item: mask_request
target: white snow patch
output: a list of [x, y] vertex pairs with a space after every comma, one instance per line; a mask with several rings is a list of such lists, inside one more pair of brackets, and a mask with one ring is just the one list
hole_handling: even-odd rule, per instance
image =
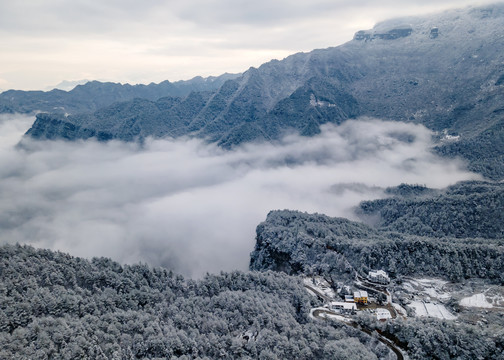
[[463, 298], [460, 302], [461, 307], [462, 306], [469, 307], [490, 308], [494, 306], [486, 300], [485, 294], [481, 293], [479, 294], [475, 294], [469, 297]]
[[440, 304], [429, 303], [425, 303], [421, 301], [414, 301], [409, 305], [415, 310], [416, 316], [421, 317], [433, 317], [441, 319], [452, 320], [456, 319], [456, 317], [448, 311], [444, 305]]
[[423, 302], [419, 301], [412, 301], [411, 304], [408, 305], [413, 308], [415, 311], [416, 316], [423, 317], [427, 317], [428, 315], [427, 309], [425, 307]]
[[440, 292], [434, 288], [424, 288], [424, 290], [423, 292], [433, 298], [435, 298], [441, 300], [447, 300], [450, 298], [450, 294], [445, 292]]
[[442, 319], [452, 320], [456, 318], [456, 317], [451, 314], [443, 305], [430, 303], [426, 303], [425, 306], [428, 312], [429, 316], [434, 317], [436, 317]]
[[323, 316], [324, 317], [333, 320], [341, 321], [346, 322], [348, 321], [348, 319], [340, 315], [324, 313]]
[[389, 310], [383, 308], [379, 308], [377, 309], [376, 310], [376, 314], [377, 320], [383, 320], [392, 319], [392, 316]]
[[424, 278], [420, 279], [411, 279], [407, 282], [403, 284], [403, 288], [410, 292], [418, 294], [418, 293], [422, 293], [434, 299], [444, 300], [448, 300], [451, 296], [449, 292], [443, 291], [444, 287], [448, 282], [444, 280], [440, 279], [431, 279]]
[[493, 306], [498, 307], [503, 307], [504, 305], [504, 297], [500, 296], [501, 295], [491, 296], [491, 302]]
[[423, 278], [421, 279], [414, 279], [418, 282], [424, 285], [431, 285], [441, 287], [447, 284], [448, 282], [444, 280], [440, 279], [430, 278]]

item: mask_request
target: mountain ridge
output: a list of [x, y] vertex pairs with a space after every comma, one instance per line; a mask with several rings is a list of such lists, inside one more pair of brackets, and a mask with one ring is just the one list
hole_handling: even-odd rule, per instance
[[[346, 120], [363, 116], [423, 124], [437, 134], [438, 146], [435, 151], [444, 156], [461, 156], [469, 162], [469, 168], [491, 179], [504, 179], [504, 145], [500, 140], [503, 136], [504, 111], [501, 99], [504, 92], [504, 41], [504, 4], [450, 11], [427, 17], [394, 19], [377, 24], [373, 29], [357, 32], [354, 39], [340, 46], [294, 54], [282, 60], [273, 60], [226, 81], [217, 89], [206, 93], [207, 99], [196, 107], [197, 111], [181, 112], [180, 107], [191, 94], [185, 95], [168, 109], [156, 110], [158, 100], [153, 100], [143, 113], [137, 108], [129, 114], [122, 112], [120, 116], [109, 110], [116, 108], [128, 108], [128, 104], [113, 104], [100, 111], [111, 113], [106, 122], [100, 114], [93, 113], [72, 115], [62, 120], [98, 133], [108, 131], [110, 138], [129, 141], [146, 137], [177, 137], [183, 135], [199, 137], [228, 148], [252, 141], [273, 141], [279, 139], [285, 131], [296, 131], [305, 136], [318, 134], [320, 125], [329, 122], [338, 124]], [[40, 117], [27, 134], [36, 139], [57, 138], [58, 128], [54, 128], [46, 115]], [[108, 124], [116, 122], [115, 131], [109, 131]]]
[[72, 114], [92, 112], [116, 102], [127, 101], [136, 98], [143, 98], [153, 100], [167, 96], [186, 96], [192, 91], [206, 91], [218, 88], [222, 83], [239, 75], [226, 73], [219, 76], [212, 76], [205, 78], [197, 76], [189, 80], [184, 80], [173, 82], [166, 80], [159, 83], [141, 84], [131, 85], [111, 82], [89, 81], [84, 84], [78, 85], [68, 91], [57, 89], [46, 91], [32, 91], [8, 90], [0, 93], [0, 113], [29, 113], [46, 112], [60, 114]]

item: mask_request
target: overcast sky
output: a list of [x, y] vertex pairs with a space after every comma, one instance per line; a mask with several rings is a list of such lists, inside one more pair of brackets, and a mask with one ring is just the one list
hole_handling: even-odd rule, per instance
[[0, 1], [0, 89], [44, 89], [65, 80], [93, 79], [119, 82], [144, 83], [188, 79], [197, 75], [207, 76], [230, 72], [240, 72], [272, 59], [281, 59], [292, 53], [338, 45], [351, 39], [356, 30], [371, 28], [376, 22], [397, 16], [425, 14], [450, 8], [479, 5], [497, 1], [451, 0], [308, 0], [187, 0], [183, 1], [165, 0], [20, 0], [16, 1]]

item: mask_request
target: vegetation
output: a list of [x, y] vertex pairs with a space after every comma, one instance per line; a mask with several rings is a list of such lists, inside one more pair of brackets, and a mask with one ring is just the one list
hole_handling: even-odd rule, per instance
[[214, 358], [302, 359], [325, 358], [352, 359], [377, 359], [387, 355], [388, 351], [383, 345], [354, 329], [333, 323], [314, 322], [307, 317], [314, 298], [309, 296], [298, 279], [279, 273], [238, 272], [209, 275], [200, 281], [187, 280], [161, 268], [151, 269], [145, 265], [122, 266], [108, 259], [98, 258], [89, 261], [46, 250], [35, 250], [29, 246], [0, 246], [0, 358], [61, 359], [87, 358], [96, 359], [173, 358]]
[[[200, 280], [188, 280], [167, 270], [140, 265], [121, 265], [105, 258], [95, 258], [90, 261], [55, 252], [16, 245], [0, 246], [0, 358], [86, 358], [107, 359], [140, 358], [248, 358], [269, 359], [292, 358], [387, 359], [391, 352], [375, 338], [342, 323], [316, 321], [309, 318], [309, 309], [321, 305], [316, 298], [309, 296], [296, 274], [320, 274], [334, 282], [353, 279], [355, 271], [363, 273], [372, 268], [383, 268], [396, 278], [406, 275], [443, 276], [455, 281], [477, 276], [495, 283], [504, 284], [503, 238], [425, 237], [379, 229], [344, 219], [284, 210], [270, 212], [265, 222], [257, 227], [257, 245], [251, 256], [251, 269], [262, 272], [209, 274]], [[415, 359], [431, 358], [448, 359], [499, 358], [504, 348], [502, 318], [495, 318], [489, 326], [481, 327], [431, 319], [390, 320], [382, 324], [360, 315], [359, 322], [369, 328], [376, 328], [391, 337]], [[431, 197], [479, 196], [493, 198], [500, 185], [473, 182], [458, 185], [441, 192], [407, 184], [387, 191], [398, 201], [427, 201]], [[399, 203], [387, 203], [390, 208]]]
[[449, 279], [458, 281], [464, 278], [477, 277], [488, 279], [498, 283], [504, 283], [504, 262], [503, 239], [463, 238], [431, 238], [374, 229], [366, 225], [339, 218], [331, 218], [324, 215], [303, 213], [294, 211], [274, 211], [269, 213], [266, 220], [257, 227], [257, 240], [255, 249], [251, 256], [250, 268], [255, 270], [268, 269], [285, 272], [289, 274], [321, 274], [335, 279], [352, 276], [356, 270], [364, 275], [369, 269], [379, 268], [388, 271], [392, 276], [417, 275], [442, 276]]
[[399, 320], [383, 322], [376, 322], [371, 316], [362, 315], [358, 316], [358, 323], [366, 327], [378, 330], [389, 337], [395, 339], [397, 343], [407, 350], [410, 358], [414, 360], [433, 359], [504, 359], [504, 324], [501, 318], [500, 326], [493, 326], [489, 328], [467, 324], [458, 324], [451, 321], [444, 321], [430, 318]]
[[479, 237], [493, 239], [504, 239], [504, 183], [474, 182], [461, 182], [442, 191], [436, 191], [419, 186], [402, 185], [396, 188], [389, 189], [386, 191], [394, 196], [386, 199], [362, 202], [356, 212], [363, 220], [380, 229], [400, 232], [408, 234], [441, 238], [447, 236], [460, 238]]

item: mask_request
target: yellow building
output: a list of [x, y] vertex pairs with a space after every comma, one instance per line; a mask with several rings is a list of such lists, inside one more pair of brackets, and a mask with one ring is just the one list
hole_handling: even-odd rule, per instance
[[362, 291], [355, 291], [354, 294], [354, 302], [357, 303], [367, 305], [368, 301], [368, 295], [367, 291]]

